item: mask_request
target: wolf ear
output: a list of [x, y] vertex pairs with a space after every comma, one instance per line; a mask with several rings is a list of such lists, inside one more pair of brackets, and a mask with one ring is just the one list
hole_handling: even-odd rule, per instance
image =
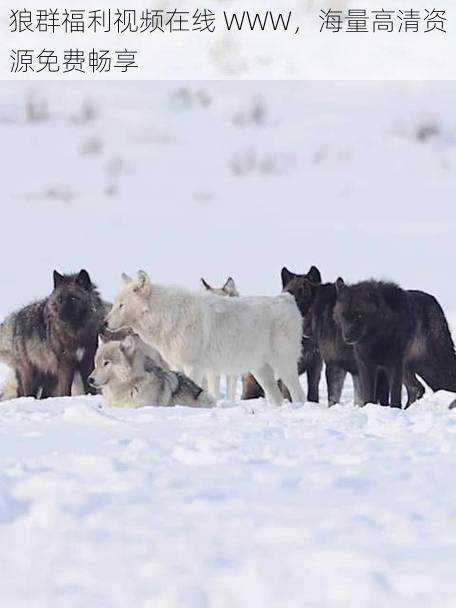
[[140, 291], [138, 290], [146, 291], [150, 290], [151, 283], [148, 275], [145, 271], [141, 270], [139, 270], [137, 276], [137, 285], [135, 289], [135, 290]]
[[135, 340], [133, 336], [133, 335], [130, 334], [125, 337], [123, 341], [121, 342], [120, 347], [123, 353], [128, 356], [132, 356], [135, 350], [136, 346]]
[[57, 288], [64, 280], [64, 276], [60, 274], [57, 270], [54, 270], [53, 272], [53, 276], [54, 288]]
[[283, 267], [281, 273], [282, 287], [284, 288], [296, 275], [288, 270], [286, 267]]
[[204, 278], [201, 278], [201, 281], [203, 285], [206, 289], [206, 290], [211, 291], [212, 291], [212, 287], [206, 282]]
[[344, 281], [341, 277], [338, 277], [335, 284], [337, 293], [340, 294], [345, 288], [346, 290], [346, 285]]
[[81, 269], [76, 279], [76, 283], [82, 287], [87, 290], [91, 289], [92, 285], [92, 283], [90, 277], [88, 273], [85, 269]]
[[122, 273], [121, 277], [124, 283], [128, 284], [132, 282], [133, 279], [126, 274], [127, 273]]
[[316, 266], [311, 266], [311, 267], [308, 272], [307, 275], [308, 280], [316, 284], [320, 284], [322, 280], [320, 271], [319, 270]]
[[224, 292], [230, 296], [238, 296], [238, 292], [235, 283], [234, 279], [230, 276], [226, 281], [222, 288]]

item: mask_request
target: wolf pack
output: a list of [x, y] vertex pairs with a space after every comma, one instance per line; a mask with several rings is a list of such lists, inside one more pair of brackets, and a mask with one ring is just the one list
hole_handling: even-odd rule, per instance
[[86, 269], [74, 274], [53, 273], [53, 289], [49, 296], [10, 314], [0, 326], [0, 360], [12, 369], [1, 390], [1, 400], [23, 397], [45, 398], [101, 393], [105, 404], [114, 407], [170, 406], [213, 407], [221, 397], [221, 377], [226, 377], [226, 399], [236, 399], [238, 382], [242, 379], [242, 399], [265, 398], [271, 405], [280, 406], [284, 399], [301, 403], [306, 401], [299, 377], [305, 374], [307, 379], [307, 401], [319, 403], [319, 383], [324, 368], [329, 406], [339, 403], [347, 373], [352, 376], [355, 404], [362, 406], [369, 403], [402, 408], [403, 386], [407, 393], [406, 408], [422, 397], [426, 391], [422, 381], [433, 391], [443, 390], [456, 392], [456, 355], [449, 327], [443, 311], [436, 298], [422, 291], [406, 290], [391, 282], [371, 280], [348, 284], [340, 277], [334, 282], [323, 283], [318, 267], [312, 266], [306, 274], [296, 274], [283, 267], [281, 272], [282, 292], [275, 296], [241, 296], [231, 276], [221, 288], [215, 288], [202, 278], [203, 289], [192, 291], [178, 287], [154, 284], [145, 271], [139, 271], [134, 279], [123, 273], [121, 287], [112, 304], [104, 301]]

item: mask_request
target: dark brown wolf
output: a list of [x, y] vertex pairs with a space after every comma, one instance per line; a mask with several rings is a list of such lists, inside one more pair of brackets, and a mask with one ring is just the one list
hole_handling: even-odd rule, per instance
[[97, 347], [98, 335], [103, 330], [106, 307], [86, 270], [81, 270], [78, 274], [62, 275], [54, 271], [54, 289], [49, 297], [31, 304], [8, 316], [0, 328], [0, 353], [10, 353], [4, 359], [14, 368], [18, 386], [18, 396], [39, 396], [43, 398], [53, 396], [70, 396], [74, 376], [76, 372], [80, 373], [85, 392], [92, 394], [95, 390], [89, 386], [88, 378], [94, 366], [94, 358]]
[[[308, 338], [304, 337], [302, 343], [301, 357], [298, 363], [298, 375], [306, 373], [308, 386], [307, 396], [307, 400], [311, 402], [319, 402], [319, 385], [322, 367], [322, 360], [317, 347], [314, 341]], [[296, 302], [301, 314], [303, 314], [299, 293], [289, 288], [297, 276], [305, 277], [308, 281], [317, 284], [321, 283], [321, 275], [319, 270], [313, 265], [306, 275], [296, 275], [284, 267], [281, 272], [282, 287], [284, 291], [288, 291], [295, 296]], [[246, 374], [243, 378], [243, 388], [242, 399], [256, 399], [264, 396], [262, 389], [252, 374]], [[287, 390], [278, 382], [285, 397], [292, 401]]]

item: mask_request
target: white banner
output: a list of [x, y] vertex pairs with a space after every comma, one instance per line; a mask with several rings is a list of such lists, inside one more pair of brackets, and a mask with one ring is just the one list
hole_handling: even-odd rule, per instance
[[260, 2], [227, 2], [223, 0], [183, 0], [148, 2], [138, 1], [113, 4], [105, 0], [54, 0], [45, 4], [35, 1], [1, 0], [0, 43], [0, 78], [11, 80], [57, 80], [218, 79], [411, 80], [446, 80], [455, 78], [456, 9], [454, 0], [368, 0], [351, 2], [343, 0], [264, 0]]

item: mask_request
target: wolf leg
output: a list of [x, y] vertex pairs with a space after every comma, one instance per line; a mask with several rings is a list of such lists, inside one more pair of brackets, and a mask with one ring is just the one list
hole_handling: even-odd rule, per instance
[[376, 399], [376, 390], [377, 370], [376, 366], [364, 361], [362, 358], [357, 357], [357, 361], [359, 373], [362, 399], [362, 405], [369, 403], [375, 403]]
[[402, 398], [403, 367], [402, 363], [400, 363], [388, 370], [389, 383], [390, 389], [390, 403], [391, 407], [398, 408], [402, 408], [401, 396]]
[[71, 391], [74, 375], [74, 369], [71, 365], [65, 364], [61, 364], [58, 369], [57, 376], [58, 377], [56, 390], [54, 396], [58, 397], [63, 396], [71, 396]]
[[207, 379], [208, 391], [216, 400], [220, 399], [220, 375], [210, 372], [206, 375]]
[[39, 388], [36, 371], [32, 366], [28, 365], [21, 365], [16, 369], [16, 374], [18, 382], [18, 397], [37, 397], [37, 393]]
[[308, 384], [307, 401], [319, 403], [319, 384], [321, 375], [322, 367], [322, 360], [320, 354], [315, 354], [311, 362], [306, 371], [307, 375]]
[[46, 399], [55, 396], [55, 390], [57, 383], [57, 377], [53, 374], [49, 374], [42, 377], [41, 387], [42, 389], [40, 399]]
[[405, 367], [404, 372], [404, 376], [403, 381], [405, 385], [407, 390], [407, 394], [408, 398], [406, 403], [405, 408], [406, 409], [416, 401], [422, 398], [425, 392], [425, 388], [419, 381], [416, 377], [414, 373], [407, 367]]
[[362, 406], [363, 405], [362, 398], [359, 375], [355, 374], [352, 374], [352, 379], [354, 391], [354, 404], [358, 406]]
[[254, 376], [262, 388], [263, 388], [266, 399], [271, 403], [278, 406], [282, 404], [283, 400], [283, 396], [279, 389], [275, 379], [273, 369], [268, 363], [259, 369], [253, 372]]
[[290, 393], [287, 387], [283, 382], [281, 379], [278, 382], [278, 386], [282, 394], [284, 399], [289, 400], [287, 401], [292, 402], [292, 398]]
[[340, 402], [344, 381], [347, 373], [348, 372], [336, 364], [332, 363], [327, 363], [325, 373], [327, 385], [328, 399], [328, 405], [330, 407]]
[[383, 406], [390, 406], [390, 386], [388, 377], [384, 370], [380, 369], [382, 370], [378, 370], [377, 376], [376, 389], [376, 403], [377, 403]]
[[294, 402], [305, 403], [305, 396], [300, 383], [299, 378], [296, 366], [296, 369], [287, 370], [280, 373], [280, 377], [285, 385], [288, 389], [291, 395], [292, 401]]
[[261, 387], [253, 375], [249, 373], [250, 374], [244, 374], [242, 378], [242, 394], [241, 399], [244, 400], [255, 399], [263, 397], [264, 393]]
[[229, 401], [233, 401], [236, 399], [237, 383], [237, 376], [235, 375], [227, 375], [226, 379], [227, 387], [227, 392], [226, 396]]

